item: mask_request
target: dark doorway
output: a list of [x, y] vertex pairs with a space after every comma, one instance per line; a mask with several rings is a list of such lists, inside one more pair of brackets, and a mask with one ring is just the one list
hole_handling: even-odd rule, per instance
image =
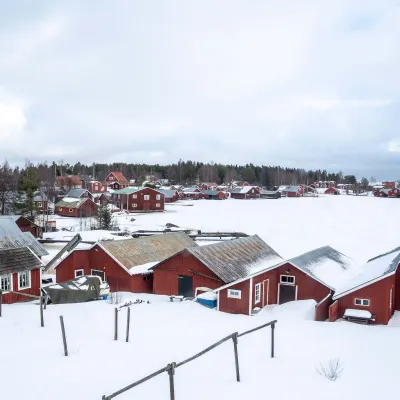
[[98, 270], [96, 270], [92, 269], [91, 271], [91, 275], [93, 276], [97, 276], [101, 277], [104, 283], [105, 279], [105, 275], [104, 271]]
[[280, 284], [279, 287], [279, 304], [283, 304], [287, 302], [294, 301], [296, 300], [296, 286], [294, 285], [290, 285]]
[[178, 295], [180, 296], [189, 297], [193, 297], [193, 277], [191, 276], [178, 276]]

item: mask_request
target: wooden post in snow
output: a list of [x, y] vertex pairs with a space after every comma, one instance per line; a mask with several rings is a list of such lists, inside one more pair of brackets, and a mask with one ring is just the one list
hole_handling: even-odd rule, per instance
[[119, 309], [115, 308], [115, 312], [114, 325], [114, 340], [118, 340], [118, 310]]
[[63, 340], [64, 352], [65, 356], [68, 356], [68, 352], [67, 345], [65, 329], [63, 318], [63, 316], [60, 316], [60, 320], [62, 335]]
[[232, 337], [233, 342], [234, 346], [235, 367], [236, 371], [236, 376], [237, 382], [240, 382], [239, 362], [238, 355], [238, 333], [236, 332]]
[[40, 296], [40, 317], [41, 327], [44, 327], [44, 323], [43, 308], [44, 299], [43, 296]]
[[275, 327], [275, 323], [272, 323], [271, 326], [271, 358], [274, 358], [274, 335]]
[[169, 366], [168, 373], [169, 377], [170, 393], [170, 400], [175, 400], [174, 382], [175, 368], [176, 363], [171, 363]]
[[130, 307], [128, 307], [127, 310], [127, 318], [126, 335], [126, 342], [129, 342], [130, 323]]

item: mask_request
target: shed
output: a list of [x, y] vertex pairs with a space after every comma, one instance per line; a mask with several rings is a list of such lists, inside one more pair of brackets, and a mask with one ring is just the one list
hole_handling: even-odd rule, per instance
[[283, 189], [282, 194], [283, 197], [302, 197], [304, 191], [302, 186], [300, 185], [296, 185], [298, 186], [288, 186]]
[[153, 267], [168, 258], [184, 249], [198, 246], [191, 238], [182, 232], [177, 232], [140, 238], [112, 241], [102, 241], [85, 250], [74, 250], [55, 267], [56, 271], [57, 282], [69, 280], [82, 275], [97, 275], [109, 283], [111, 291], [127, 291], [137, 293], [153, 293]]
[[336, 195], [340, 195], [341, 194], [339, 189], [338, 189], [334, 187], [331, 187], [327, 188], [324, 192], [324, 194]]
[[21, 215], [10, 215], [8, 216], [0, 216], [0, 219], [9, 219], [11, 218], [16, 224], [22, 232], [29, 232], [36, 238], [42, 237], [42, 233], [43, 229], [38, 225], [31, 221], [27, 218]]
[[158, 189], [157, 190], [163, 194], [164, 194], [165, 203], [169, 203], [178, 201], [179, 199], [179, 194], [177, 190], [167, 189], [162, 188]]
[[153, 294], [193, 296], [197, 288], [204, 287], [215, 289], [225, 284], [247, 276], [259, 269], [264, 269], [283, 260], [278, 253], [269, 246], [256, 235], [243, 238], [221, 242], [204, 246], [189, 248], [175, 254], [153, 268], [154, 272]]
[[89, 190], [81, 188], [74, 188], [67, 192], [66, 196], [64, 197], [73, 198], [88, 198], [93, 199], [93, 195], [89, 192]]
[[260, 191], [258, 187], [252, 186], [239, 186], [234, 188], [231, 192], [231, 198], [236, 199], [250, 199], [259, 198], [260, 196]]
[[202, 190], [201, 193], [203, 198], [206, 199], [218, 200], [222, 200], [226, 199], [226, 197], [224, 193], [222, 191], [218, 190]]
[[62, 216], [71, 217], [90, 217], [95, 215], [97, 210], [97, 206], [95, 202], [89, 198], [84, 197], [82, 198], [77, 198], [65, 197], [55, 205], [55, 214]]
[[277, 199], [281, 198], [281, 193], [279, 190], [271, 191], [264, 190], [260, 190], [260, 198], [265, 199]]

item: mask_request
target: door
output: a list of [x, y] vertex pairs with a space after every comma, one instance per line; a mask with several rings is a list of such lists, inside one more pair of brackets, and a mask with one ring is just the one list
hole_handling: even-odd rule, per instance
[[279, 284], [279, 304], [283, 304], [291, 301], [295, 301], [296, 299], [296, 287], [295, 285], [291, 285]]
[[150, 203], [144, 203], [143, 206], [143, 210], [150, 210]]
[[193, 297], [193, 277], [191, 276], [178, 276], [178, 295], [180, 296], [189, 297]]

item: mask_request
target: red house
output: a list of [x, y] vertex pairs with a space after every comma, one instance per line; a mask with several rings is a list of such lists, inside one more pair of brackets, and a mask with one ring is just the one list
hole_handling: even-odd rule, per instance
[[299, 186], [289, 186], [285, 188], [282, 192], [282, 197], [302, 197], [304, 192], [304, 190], [302, 186], [298, 185]]
[[207, 190], [212, 190], [216, 188], [217, 188], [218, 184], [214, 182], [215, 183], [202, 183], [200, 187], [202, 191]]
[[62, 216], [71, 217], [90, 217], [95, 215], [97, 211], [97, 206], [95, 202], [89, 198], [73, 198], [67, 197], [59, 201], [55, 206], [55, 214]]
[[251, 315], [256, 307], [260, 308], [272, 304], [283, 304], [290, 301], [314, 299], [317, 303], [315, 311], [315, 319], [320, 321], [328, 319], [334, 286], [340, 279], [346, 277], [346, 272], [352, 263], [350, 259], [329, 246], [325, 246], [286, 261], [281, 262], [217, 289], [218, 297], [218, 311]]
[[107, 182], [108, 187], [114, 190], [118, 190], [123, 189], [129, 186], [129, 182], [121, 172], [112, 172], [106, 177], [105, 181]]
[[230, 241], [226, 241], [205, 246], [195, 247], [185, 249], [153, 267], [153, 293], [165, 295], [181, 295], [187, 297], [195, 296], [196, 289], [206, 287], [210, 289], [216, 289], [227, 283], [232, 282], [247, 276], [259, 268], [264, 269], [273, 264], [281, 262], [282, 258], [269, 246], [257, 236], [251, 236]]
[[227, 198], [224, 192], [223, 192], [219, 190], [202, 190], [201, 193], [203, 198], [206, 199], [223, 200]]
[[178, 201], [180, 197], [179, 198], [179, 194], [177, 190], [165, 189], [156, 189], [164, 195], [164, 199], [165, 203], [170, 203]]
[[260, 198], [260, 190], [258, 187], [254, 186], [250, 186], [246, 185], [247, 186], [238, 187], [234, 188], [231, 193], [231, 198], [236, 199], [249, 199]]
[[138, 188], [128, 187], [112, 193], [112, 197], [115, 205], [122, 210], [126, 210], [130, 212], [146, 212], [157, 211], [161, 212], [164, 211], [164, 205], [165, 201], [164, 194], [157, 190], [148, 187]]
[[325, 190], [324, 194], [336, 195], [340, 195], [340, 191], [334, 187], [330, 187]]
[[5, 249], [0, 248], [0, 288], [3, 293], [2, 298], [2, 302], [6, 304], [31, 300], [33, 299], [16, 293], [11, 292], [19, 292], [36, 296], [40, 296], [41, 284], [41, 268], [44, 266], [37, 256], [27, 247], [16, 247]]
[[195, 187], [188, 187], [183, 189], [182, 194], [183, 198], [188, 199], [197, 200], [201, 198], [202, 198], [202, 194], [199, 188]]
[[398, 268], [400, 261], [400, 248], [396, 248], [390, 252], [371, 259], [365, 266], [361, 268], [358, 274], [338, 288], [333, 297], [334, 302], [331, 306], [329, 312], [329, 320], [334, 321], [345, 316], [346, 310], [350, 310], [349, 315], [357, 316], [359, 311], [363, 312], [359, 316], [370, 313], [371, 321], [378, 324], [387, 324], [392, 316], [395, 310], [400, 311], [400, 268]]
[[71, 253], [55, 267], [57, 283], [68, 280], [81, 275], [97, 275], [109, 283], [111, 291], [127, 291], [137, 293], [153, 293], [153, 272], [150, 268], [183, 249], [198, 246], [189, 236], [179, 232], [140, 238], [115, 241], [102, 241], [95, 244], [92, 248], [85, 250], [75, 250]]
[[86, 189], [87, 190], [91, 193], [95, 193], [106, 192], [107, 190], [107, 183], [98, 181], [89, 176], [83, 175], [80, 176], [80, 177], [82, 184], [82, 189]]

